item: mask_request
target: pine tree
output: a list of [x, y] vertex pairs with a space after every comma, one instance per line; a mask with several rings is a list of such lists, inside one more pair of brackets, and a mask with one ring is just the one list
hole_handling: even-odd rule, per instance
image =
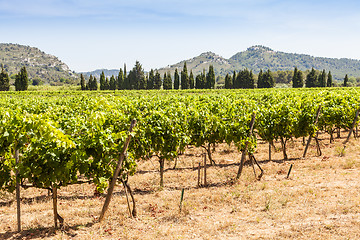
[[109, 89], [112, 90], [116, 90], [117, 89], [116, 82], [114, 75], [112, 75], [110, 79], [109, 85], [110, 83]]
[[[131, 71], [130, 70], [129, 77], [130, 89], [137, 89], [135, 90], [142, 89], [146, 89], [146, 81], [144, 71], [142, 68], [142, 65], [138, 62], [140, 61], [136, 61], [135, 65]], [[132, 75], [130, 74], [131, 72], [132, 74]]]
[[163, 82], [163, 89], [167, 90], [171, 90], [172, 88], [172, 83], [171, 74], [169, 73], [165, 74], [167, 73], [164, 73]]
[[241, 71], [243, 70], [239, 71], [237, 75], [234, 83], [234, 87], [235, 89], [244, 88], [244, 82], [243, 71]]
[[317, 84], [318, 77], [317, 79], [317, 77], [316, 72], [314, 68], [312, 68], [312, 69], [308, 75], [307, 74], [306, 81], [306, 87], [310, 88], [319, 86]]
[[28, 76], [27, 71], [25, 66], [21, 68], [20, 72], [16, 75], [15, 82], [15, 87], [16, 91], [24, 91], [28, 89]]
[[235, 70], [233, 71], [232, 82], [232, 88], [235, 89], [236, 81], [236, 77], [237, 75]]
[[332, 87], [332, 83], [333, 85], [332, 80], [332, 76], [330, 71], [329, 70], [327, 81], [327, 87]]
[[192, 70], [190, 72], [189, 81], [189, 85], [190, 89], [194, 89], [195, 87], [195, 82]]
[[147, 89], [155, 89], [157, 88], [154, 88], [155, 82], [155, 74], [153, 69], [151, 69], [149, 75], [147, 85]]
[[180, 80], [177, 68], [176, 67], [174, 74], [174, 89], [177, 90], [179, 89], [180, 85]]
[[162, 85], [162, 81], [160, 73], [157, 71], [156, 70], [154, 81], [154, 89], [156, 89], [160, 90]]
[[85, 79], [82, 73], [80, 76], [80, 78], [81, 90], [86, 90], [86, 86]]
[[102, 73], [100, 75], [100, 90], [106, 90], [106, 81], [104, 72], [102, 70]]
[[225, 89], [231, 89], [232, 87], [232, 78], [228, 73], [225, 78]]
[[0, 82], [0, 91], [9, 91], [10, 87], [9, 81], [10, 81], [8, 74], [5, 70], [3, 66], [4, 65], [1, 65]]
[[343, 86], [346, 87], [348, 87], [348, 75], [346, 74], [344, 78]]
[[326, 87], [326, 77], [325, 68], [321, 73], [318, 78], [318, 81], [319, 87]]
[[117, 79], [116, 88], [119, 90], [123, 90], [124, 88], [124, 76], [123, 71], [120, 67], [119, 73]]
[[214, 89], [215, 87], [215, 76], [214, 69], [213, 65], [210, 65], [209, 68], [208, 74], [206, 76], [206, 88], [210, 89]]
[[186, 62], [184, 62], [184, 66], [182, 71], [181, 72], [181, 89], [189, 89], [189, 79], [187, 71], [187, 67]]

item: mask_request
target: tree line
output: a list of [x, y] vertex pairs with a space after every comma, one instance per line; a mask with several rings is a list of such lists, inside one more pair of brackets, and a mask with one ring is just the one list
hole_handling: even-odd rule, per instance
[[[28, 89], [29, 81], [27, 71], [25, 65], [24, 68], [23, 66], [17, 75], [16, 73], [15, 80], [15, 90], [18, 91], [24, 91]], [[10, 89], [10, 79], [8, 74], [5, 70], [3, 66], [4, 65], [1, 65], [0, 82], [0, 91], [9, 91]]]
[[131, 69], [127, 75], [126, 66], [124, 64], [124, 70], [120, 68], [117, 78], [113, 75], [109, 78], [105, 76], [104, 72], [101, 73], [99, 81], [99, 86], [98, 85], [96, 77], [91, 75], [86, 83], [85, 77], [81, 74], [80, 79], [81, 90], [98, 90], [98, 87], [102, 90], [120, 90], [163, 89], [167, 90], [174, 89], [215, 89], [215, 75], [214, 68], [211, 64], [207, 72], [205, 70], [200, 74], [195, 77], [192, 71], [188, 72], [186, 63], [185, 61], [184, 66], [180, 73], [176, 68], [173, 76], [168, 72], [163, 74], [163, 76], [156, 70], [151, 69], [149, 73], [146, 75], [141, 65], [137, 60], [132, 70]]
[[[90, 75], [89, 79], [86, 81], [85, 77], [81, 73], [80, 80], [81, 90], [116, 90], [164, 89], [165, 90], [176, 89], [215, 89], [215, 76], [214, 67], [210, 65], [208, 71], [204, 70], [195, 77], [191, 69], [189, 74], [185, 63], [180, 73], [176, 67], [173, 75], [168, 72], [162, 75], [156, 70], [151, 69], [149, 73], [145, 74], [141, 64], [137, 60], [134, 66], [127, 75], [126, 65], [124, 65], [124, 69], [120, 69], [118, 76], [105, 77], [104, 71], [100, 74], [99, 84], [95, 76]], [[273, 88], [275, 84], [273, 73], [269, 70], [265, 71], [261, 70], [256, 76], [251, 70], [245, 69], [238, 72], [235, 71], [231, 74], [226, 74], [224, 88], [227, 89], [234, 89]], [[293, 88], [300, 88], [305, 87], [309, 88], [316, 87], [330, 87], [334, 86], [331, 72], [326, 73], [325, 70], [320, 72], [312, 68], [306, 75], [295, 67], [291, 78]], [[15, 77], [15, 91], [24, 91], [28, 89], [29, 81], [26, 67], [22, 67], [20, 71]], [[0, 83], [0, 91], [8, 91], [10, 88], [10, 80], [9, 76], [1, 64]], [[349, 78], [346, 73], [342, 86], [346, 87], [349, 86]], [[281, 73], [276, 72], [275, 75], [280, 75]]]

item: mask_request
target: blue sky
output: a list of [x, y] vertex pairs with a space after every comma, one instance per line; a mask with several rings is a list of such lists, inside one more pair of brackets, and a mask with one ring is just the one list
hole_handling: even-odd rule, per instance
[[107, 0], [0, 0], [0, 42], [22, 44], [37, 47], [46, 52], [58, 57], [76, 71], [88, 71], [101, 68], [118, 69], [126, 63], [129, 70], [138, 59], [145, 69], [158, 68], [190, 58], [207, 51], [212, 51], [226, 58], [253, 45], [261, 44], [279, 51], [310, 54], [316, 56], [360, 59], [360, 1], [306, 0], [196, 0], [141, 0], [137, 1]]

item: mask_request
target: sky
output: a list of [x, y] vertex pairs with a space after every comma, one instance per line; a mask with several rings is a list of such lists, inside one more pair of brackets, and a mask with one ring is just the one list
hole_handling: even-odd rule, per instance
[[174, 64], [210, 51], [227, 58], [254, 45], [263, 45], [277, 51], [308, 54], [313, 56], [360, 59], [360, 1], [349, 0], [191, 0], [64, 0], [0, 0], [0, 42], [21, 44], [36, 47], [45, 52], [56, 56], [76, 72], [89, 71], [97, 69], [118, 69], [126, 64], [128, 69], [132, 68], [137, 60], [146, 71]]

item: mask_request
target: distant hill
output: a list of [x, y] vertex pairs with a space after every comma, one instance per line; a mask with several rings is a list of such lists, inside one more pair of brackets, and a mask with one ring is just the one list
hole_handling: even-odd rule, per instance
[[44, 83], [48, 83], [54, 85], [60, 85], [64, 83], [74, 83], [78, 77], [76, 73], [71, 71], [67, 65], [59, 60], [58, 58], [52, 55], [44, 53], [37, 48], [33, 47], [16, 44], [10, 44], [0, 43], [0, 64], [3, 64], [5, 69], [12, 78], [20, 71], [21, 67], [25, 66], [27, 70], [30, 79], [41, 79]]
[[87, 72], [80, 72], [85, 76], [90, 77], [90, 75], [95, 76], [93, 77], [99, 78], [101, 73], [104, 72], [106, 78], [107, 77], [111, 77], [113, 74], [116, 78], [118, 76], [119, 72], [120, 69], [98, 69], [93, 71]]
[[258, 74], [261, 69], [275, 71], [293, 70], [295, 66], [304, 71], [312, 68], [313, 67], [318, 70], [322, 70], [331, 71], [334, 78], [340, 80], [344, 78], [345, 74], [356, 77], [360, 77], [360, 61], [356, 60], [343, 58], [339, 59], [333, 58], [314, 57], [309, 55], [301, 54], [287, 53], [273, 50], [264, 46], [257, 45], [249, 48], [245, 51], [237, 53], [229, 59], [224, 58], [211, 52], [204, 53], [198, 56], [160, 69], [158, 69], [160, 73], [170, 72], [172, 75], [176, 67], [180, 71], [186, 61], [188, 70], [192, 70], [195, 76], [205, 69], [207, 71], [210, 64], [213, 64], [216, 75], [224, 76], [228, 73], [232, 73], [234, 70], [238, 71], [247, 68]]

